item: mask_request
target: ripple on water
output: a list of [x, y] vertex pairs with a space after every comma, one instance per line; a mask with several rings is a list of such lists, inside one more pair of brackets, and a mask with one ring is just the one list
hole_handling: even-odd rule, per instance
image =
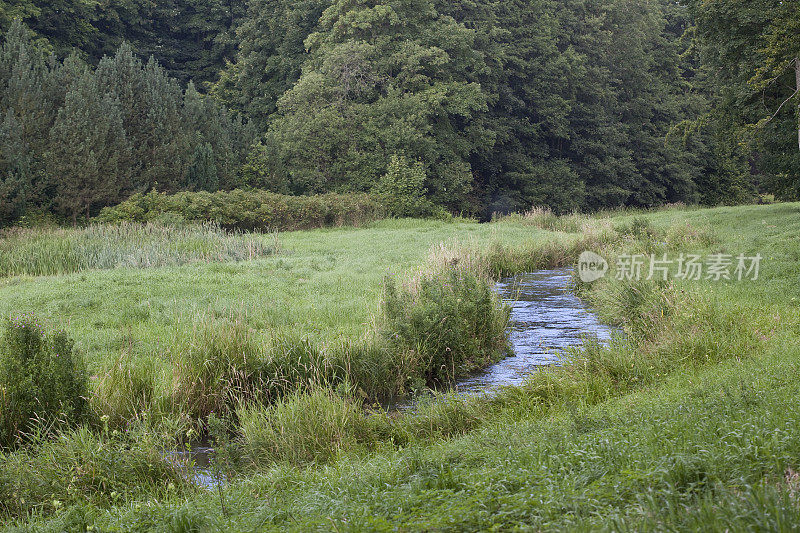
[[456, 387], [459, 392], [472, 393], [489, 392], [501, 386], [521, 384], [528, 375], [539, 367], [558, 365], [565, 349], [581, 345], [585, 337], [595, 337], [601, 342], [609, 342], [613, 329], [600, 323], [598, 319], [570, 289], [571, 269], [556, 269], [526, 273], [501, 280], [494, 288], [511, 308], [510, 329], [510, 338], [514, 354], [491, 366], [460, 381]]

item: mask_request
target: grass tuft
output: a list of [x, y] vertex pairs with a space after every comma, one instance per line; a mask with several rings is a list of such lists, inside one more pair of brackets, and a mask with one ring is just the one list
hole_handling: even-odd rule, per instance
[[341, 450], [353, 447], [356, 443], [355, 428], [362, 415], [359, 404], [343, 398], [330, 389], [319, 387], [307, 392], [296, 392], [268, 407], [251, 407], [238, 409], [237, 414], [240, 423], [244, 453], [253, 465], [270, 465], [276, 461], [297, 465], [328, 462]]

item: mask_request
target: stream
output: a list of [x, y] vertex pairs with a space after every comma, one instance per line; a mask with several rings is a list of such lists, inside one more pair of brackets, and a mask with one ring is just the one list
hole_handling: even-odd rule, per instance
[[[614, 330], [602, 323], [570, 289], [571, 268], [530, 272], [503, 279], [496, 284], [495, 289], [505, 303], [511, 307], [510, 326], [510, 339], [514, 354], [485, 369], [460, 380], [456, 385], [456, 392], [466, 394], [490, 394], [502, 386], [522, 384], [527, 376], [541, 367], [560, 365], [565, 350], [582, 344], [584, 338], [593, 337], [604, 344], [610, 340]], [[200, 445], [189, 452], [175, 452], [180, 459], [194, 466], [193, 475], [199, 485], [212, 489], [218, 482], [209, 469], [213, 449]], [[412, 403], [394, 406], [402, 410], [414, 409]]]
[[503, 385], [521, 385], [528, 375], [540, 367], [560, 365], [565, 350], [582, 344], [584, 337], [593, 337], [604, 344], [610, 340], [614, 330], [602, 323], [570, 289], [572, 269], [564, 268], [526, 273], [503, 279], [494, 287], [504, 302], [511, 307], [510, 328], [510, 339], [514, 353], [501, 361], [458, 382], [456, 387], [459, 392], [467, 394], [490, 393]]

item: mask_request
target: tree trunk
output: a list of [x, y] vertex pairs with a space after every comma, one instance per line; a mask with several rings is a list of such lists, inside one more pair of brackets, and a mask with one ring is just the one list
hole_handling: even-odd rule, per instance
[[[800, 93], [800, 58], [795, 58], [796, 83], [796, 87], [798, 92]], [[798, 145], [800, 149], [800, 101], [798, 104]]]

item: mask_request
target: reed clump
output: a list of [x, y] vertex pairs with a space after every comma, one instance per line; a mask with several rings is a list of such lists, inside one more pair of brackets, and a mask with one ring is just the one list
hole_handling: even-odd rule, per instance
[[172, 373], [170, 397], [173, 405], [173, 411], [197, 420], [207, 418], [212, 412], [222, 416], [231, 413], [242, 402], [258, 400], [264, 392], [261, 371], [263, 363], [262, 349], [253, 336], [253, 332], [240, 317], [235, 316], [218, 318], [201, 316], [194, 320], [189, 328], [184, 328], [169, 346], [164, 355], [170, 364]]
[[306, 392], [298, 391], [269, 406], [253, 406], [240, 408], [236, 413], [239, 421], [244, 454], [248, 462], [255, 465], [267, 465], [275, 463], [287, 463], [297, 465], [329, 462], [340, 450], [352, 448], [357, 442], [357, 426], [364, 415], [358, 402], [349, 399], [326, 387], [318, 387]]
[[0, 232], [0, 278], [19, 275], [42, 276], [66, 274], [90, 270], [124, 268], [151, 268], [201, 263], [251, 260], [276, 254], [280, 249], [277, 234], [269, 236], [226, 231], [214, 222], [191, 225], [166, 225], [151, 222], [146, 224], [122, 223], [117, 225], [93, 224], [83, 228], [69, 228], [32, 229], [14, 228]]

